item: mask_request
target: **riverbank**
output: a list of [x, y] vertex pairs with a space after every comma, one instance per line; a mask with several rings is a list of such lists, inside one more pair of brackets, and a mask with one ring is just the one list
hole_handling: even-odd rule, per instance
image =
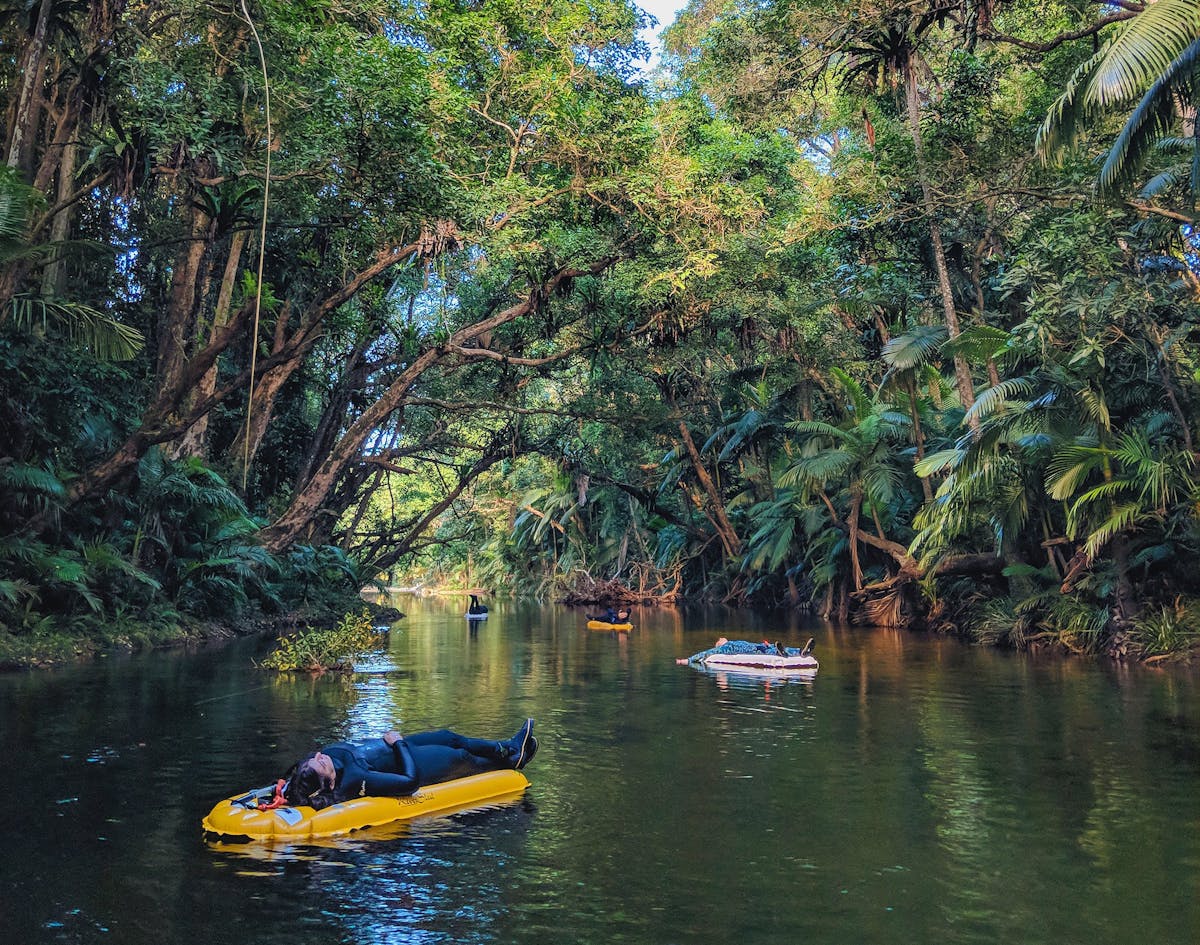
[[254, 635], [277, 636], [309, 627], [333, 626], [348, 612], [367, 609], [373, 619], [398, 619], [404, 615], [388, 605], [365, 600], [357, 596], [348, 596], [335, 605], [301, 607], [284, 614], [245, 613], [232, 620], [203, 619], [176, 614], [148, 618], [100, 620], [92, 617], [66, 626], [40, 627], [29, 633], [13, 634], [0, 626], [0, 671], [41, 668], [88, 660], [109, 652], [135, 652], [153, 649], [192, 646]]

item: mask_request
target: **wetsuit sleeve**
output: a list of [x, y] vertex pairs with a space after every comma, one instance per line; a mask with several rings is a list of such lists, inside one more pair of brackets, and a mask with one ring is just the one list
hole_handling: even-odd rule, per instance
[[396, 773], [374, 770], [368, 771], [364, 778], [365, 794], [375, 796], [401, 796], [411, 794], [420, 788], [421, 784], [418, 770], [411, 752], [402, 738], [392, 746], [396, 769]]

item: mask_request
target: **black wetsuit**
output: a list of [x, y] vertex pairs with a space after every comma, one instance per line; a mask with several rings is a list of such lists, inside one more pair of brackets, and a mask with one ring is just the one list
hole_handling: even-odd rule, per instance
[[340, 802], [357, 796], [400, 796], [412, 794], [425, 784], [438, 783], [482, 772], [513, 767], [511, 753], [505, 743], [469, 738], [448, 730], [410, 734], [390, 747], [382, 737], [355, 743], [341, 742], [320, 749], [332, 759], [336, 772], [334, 800]]

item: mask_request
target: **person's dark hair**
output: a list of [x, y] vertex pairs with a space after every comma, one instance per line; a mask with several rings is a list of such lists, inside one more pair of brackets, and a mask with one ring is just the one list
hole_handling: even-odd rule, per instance
[[294, 766], [289, 772], [287, 785], [285, 789], [285, 796], [290, 806], [309, 806], [319, 810], [333, 803], [332, 791], [324, 788], [320, 773], [310, 764], [316, 753], [315, 752], [308, 755]]

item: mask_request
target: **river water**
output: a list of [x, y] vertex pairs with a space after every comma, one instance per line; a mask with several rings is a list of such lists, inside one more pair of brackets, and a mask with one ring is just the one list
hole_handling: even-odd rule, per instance
[[[636, 611], [630, 634], [588, 631], [578, 610], [493, 602], [490, 619], [474, 628], [463, 619], [463, 601], [398, 598], [407, 615], [353, 677], [280, 678], [254, 668], [270, 641], [246, 640], [198, 651], [107, 658], [87, 666], [0, 676], [1, 944], [88, 943], [220, 945], [224, 943], [627, 943], [712, 945], [1013, 942], [1028, 945], [1193, 945], [1200, 940], [1200, 698], [1195, 675], [969, 648], [946, 638], [859, 628], [806, 627], [793, 617], [723, 611]], [[201, 834], [200, 819], [218, 799], [273, 780], [296, 757], [326, 741], [446, 726], [486, 738], [509, 736], [527, 715], [535, 717], [541, 745], [524, 799], [499, 807], [299, 848], [210, 843]], [[712, 674], [673, 662], [723, 636], [801, 643], [813, 635], [821, 666], [814, 678], [790, 681]]]

